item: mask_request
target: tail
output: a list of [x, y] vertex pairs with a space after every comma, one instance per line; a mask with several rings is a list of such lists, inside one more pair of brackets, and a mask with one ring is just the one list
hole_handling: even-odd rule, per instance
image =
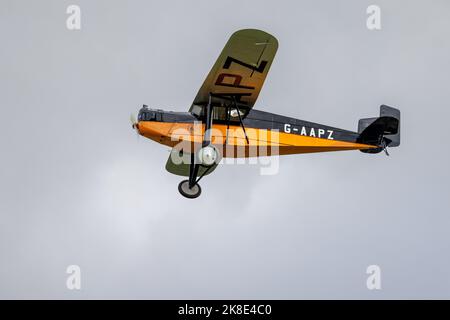
[[378, 146], [378, 148], [359, 150], [365, 153], [378, 153], [384, 150], [388, 156], [389, 155], [386, 148], [389, 147], [396, 147], [400, 145], [400, 110], [384, 105], [380, 105], [380, 116], [376, 118], [372, 118], [360, 119], [358, 125], [358, 134], [359, 132], [358, 142], [365, 144], [374, 145]]

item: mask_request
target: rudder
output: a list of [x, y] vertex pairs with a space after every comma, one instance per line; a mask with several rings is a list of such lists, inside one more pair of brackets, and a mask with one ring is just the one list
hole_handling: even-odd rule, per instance
[[376, 153], [380, 152], [388, 147], [396, 147], [400, 145], [400, 110], [384, 105], [380, 105], [380, 116], [376, 118], [372, 118], [360, 119], [358, 125], [358, 134], [359, 132], [358, 142], [373, 145], [379, 146], [379, 148], [368, 149], [360, 151], [367, 153]]

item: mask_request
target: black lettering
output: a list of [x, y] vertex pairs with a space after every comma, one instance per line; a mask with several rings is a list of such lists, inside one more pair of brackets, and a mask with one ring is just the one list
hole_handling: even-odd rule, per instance
[[251, 70], [254, 71], [261, 73], [263, 72], [267, 64], [267, 61], [261, 61], [260, 65], [258, 66], [254, 66], [241, 61], [232, 57], [228, 56], [223, 66], [223, 69], [229, 69], [230, 66], [232, 62], [234, 62]]

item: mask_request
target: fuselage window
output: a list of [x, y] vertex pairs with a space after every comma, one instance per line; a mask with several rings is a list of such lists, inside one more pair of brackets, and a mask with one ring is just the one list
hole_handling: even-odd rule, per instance
[[139, 121], [161, 121], [161, 115], [160, 113], [152, 112], [142, 112], [138, 117]]

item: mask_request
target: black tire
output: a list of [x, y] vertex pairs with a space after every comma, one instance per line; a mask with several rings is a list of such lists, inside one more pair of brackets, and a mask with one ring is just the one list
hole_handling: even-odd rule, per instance
[[182, 195], [187, 198], [192, 199], [199, 197], [201, 193], [201, 188], [199, 184], [195, 184], [192, 188], [189, 188], [189, 180], [184, 180], [180, 182], [178, 186], [178, 190], [180, 193]]

